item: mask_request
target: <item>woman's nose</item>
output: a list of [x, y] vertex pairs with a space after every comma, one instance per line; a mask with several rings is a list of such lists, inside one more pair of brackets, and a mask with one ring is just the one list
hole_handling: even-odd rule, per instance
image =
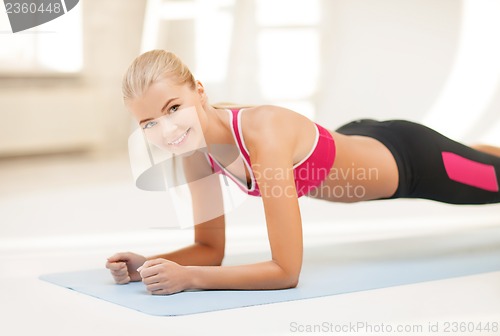
[[162, 132], [162, 136], [165, 137], [167, 137], [177, 130], [178, 126], [170, 121], [168, 118], [163, 117], [161, 118], [160, 119], [160, 124]]

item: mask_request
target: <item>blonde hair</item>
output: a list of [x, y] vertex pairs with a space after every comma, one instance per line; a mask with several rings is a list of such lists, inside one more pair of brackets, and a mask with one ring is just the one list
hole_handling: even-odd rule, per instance
[[[191, 71], [181, 60], [178, 56], [171, 52], [165, 50], [157, 49], [143, 53], [134, 60], [127, 70], [123, 78], [122, 87], [123, 99], [126, 101], [142, 96], [147, 89], [153, 84], [158, 81], [167, 78], [173, 79], [176, 83], [189, 85], [194, 90], [196, 87], [196, 81]], [[221, 102], [211, 105], [216, 109], [238, 109], [251, 107], [254, 105], [243, 105], [227, 102]]]
[[139, 97], [154, 83], [162, 79], [169, 78], [180, 84], [187, 84], [194, 90], [196, 86], [196, 82], [190, 70], [174, 53], [163, 50], [156, 49], [143, 53], [134, 60], [127, 70], [123, 78], [122, 86], [123, 100], [129, 100]]

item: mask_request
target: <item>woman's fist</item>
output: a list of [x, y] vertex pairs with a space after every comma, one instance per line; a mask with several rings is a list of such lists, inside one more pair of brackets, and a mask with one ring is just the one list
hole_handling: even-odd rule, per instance
[[189, 273], [189, 269], [174, 262], [162, 258], [146, 261], [143, 266], [139, 268], [140, 275], [142, 278], [142, 282], [146, 285], [148, 292], [154, 295], [158, 295], [173, 294], [190, 288], [191, 284], [191, 277]]
[[106, 263], [106, 267], [110, 270], [115, 282], [118, 284], [126, 284], [132, 281], [141, 281], [141, 276], [136, 270], [145, 263], [146, 259], [145, 257], [134, 253], [128, 252], [124, 252], [122, 253], [118, 253], [108, 258]]

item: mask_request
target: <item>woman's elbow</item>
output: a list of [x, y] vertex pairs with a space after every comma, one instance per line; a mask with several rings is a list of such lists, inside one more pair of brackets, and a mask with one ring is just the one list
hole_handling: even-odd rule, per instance
[[221, 266], [223, 262], [225, 255], [225, 249], [223, 248], [213, 248], [212, 253], [211, 259], [212, 261], [211, 266]]
[[199, 242], [195, 242], [201, 250], [196, 251], [203, 255], [203, 261], [200, 262], [199, 266], [221, 266], [225, 255], [225, 245], [217, 246], [206, 244]]
[[300, 273], [292, 272], [285, 272], [282, 277], [280, 283], [281, 290], [282, 289], [289, 289], [297, 287], [299, 283], [299, 279]]
[[278, 281], [275, 283], [277, 287], [276, 289], [287, 289], [294, 288], [298, 286], [299, 282], [301, 267], [284, 267], [274, 260], [273, 260], [277, 273], [275, 273], [275, 279]]
[[224, 256], [224, 252], [221, 253], [216, 255], [214, 258], [213, 266], [221, 266], [223, 262]]
[[285, 289], [286, 288], [296, 288], [298, 286], [299, 282], [299, 276], [297, 275], [295, 276], [290, 276], [288, 280], [287, 278], [286, 285]]

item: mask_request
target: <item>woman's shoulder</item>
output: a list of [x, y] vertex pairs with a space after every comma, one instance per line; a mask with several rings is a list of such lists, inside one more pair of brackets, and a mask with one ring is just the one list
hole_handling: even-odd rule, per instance
[[283, 107], [272, 105], [261, 105], [240, 109], [240, 111], [245, 111], [241, 118], [243, 124], [245, 124], [245, 128], [255, 129], [256, 128], [262, 130], [269, 128], [271, 130], [275, 130], [275, 128], [281, 128], [289, 126], [299, 125], [310, 120], [304, 116], [294, 111]]
[[305, 127], [312, 122], [304, 116], [296, 112], [283, 107], [271, 105], [261, 105], [240, 110], [240, 113], [243, 113], [240, 120], [244, 138], [247, 143], [264, 144], [270, 146], [273, 144], [281, 144], [294, 145], [296, 138], [302, 134]]

